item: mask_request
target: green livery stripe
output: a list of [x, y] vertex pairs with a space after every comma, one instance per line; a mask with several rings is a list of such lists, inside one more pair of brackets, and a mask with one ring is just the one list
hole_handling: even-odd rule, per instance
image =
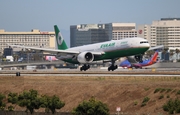
[[[143, 53], [149, 49], [148, 47], [141, 48], [143, 47], [139, 48], [138, 47], [136, 48], [131, 48], [119, 50], [114, 51], [104, 52], [106, 53], [100, 56], [96, 56], [94, 57], [94, 61], [103, 60], [110, 59], [114, 59], [118, 57], [121, 58], [119, 57], [123, 57], [139, 54], [145, 54]], [[70, 63], [79, 64], [79, 62], [77, 60], [67, 59], [65, 60], [63, 60]]]
[[112, 59], [118, 57], [123, 57], [139, 54], [143, 54], [146, 50], [147, 52], [148, 48], [130, 48], [126, 49], [113, 51], [105, 52], [105, 54], [101, 56], [94, 59], [94, 61], [96, 61], [106, 59]]

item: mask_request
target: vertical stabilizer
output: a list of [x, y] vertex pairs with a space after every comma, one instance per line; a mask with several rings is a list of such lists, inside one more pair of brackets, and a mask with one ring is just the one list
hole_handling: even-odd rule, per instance
[[61, 32], [60, 32], [58, 27], [56, 26], [58, 25], [54, 25], [54, 27], [56, 38], [56, 43], [57, 47], [59, 50], [63, 50], [68, 49], [68, 48], [61, 34]]
[[159, 52], [155, 52], [152, 58], [151, 59], [152, 62], [156, 62], [157, 61], [158, 53]]

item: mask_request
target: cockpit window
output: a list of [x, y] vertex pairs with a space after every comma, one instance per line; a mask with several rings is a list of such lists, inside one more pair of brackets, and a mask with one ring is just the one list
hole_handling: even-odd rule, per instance
[[148, 43], [148, 41], [141, 41], [140, 44], [144, 43]]

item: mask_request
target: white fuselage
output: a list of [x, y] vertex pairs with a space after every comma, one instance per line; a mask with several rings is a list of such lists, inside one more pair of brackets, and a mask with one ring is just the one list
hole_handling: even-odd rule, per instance
[[[80, 53], [77, 55], [73, 55], [69, 54], [65, 55], [61, 55], [57, 56], [58, 59], [66, 61], [72, 63], [79, 63], [76, 58], [78, 55], [86, 52], [86, 53], [88, 52], [92, 54], [94, 58], [93, 61], [101, 60], [112, 59], [116, 59], [120, 57], [131, 56], [131, 55], [142, 54], [146, 51], [147, 51], [150, 46], [147, 40], [146, 40], [142, 38], [137, 37], [133, 38], [127, 38], [120, 40], [113, 40], [105, 42], [98, 43], [81, 46], [70, 48], [64, 51], [77, 51]], [[86, 58], [82, 56], [81, 59]], [[70, 61], [66, 59], [70, 59], [72, 61]], [[86, 63], [85, 61], [84, 63]], [[98, 55], [100, 56], [97, 56]]]
[[[148, 41], [142, 38], [136, 37], [134, 38], [127, 38], [120, 40], [113, 40], [105, 42], [98, 43], [92, 44], [81, 46], [70, 48], [66, 50], [77, 51], [81, 51], [79, 52], [88, 51], [93, 51], [98, 52], [96, 51], [100, 52], [98, 51], [106, 52], [114, 50], [119, 50], [129, 48], [144, 47], [150, 47], [149, 43], [147, 42]], [[111, 46], [105, 46], [106, 44], [110, 45]], [[144, 41], [147, 43], [140, 43]], [[111, 44], [115, 43], [116, 44], [112, 45]], [[101, 45], [105, 44], [104, 45], [104, 46]]]

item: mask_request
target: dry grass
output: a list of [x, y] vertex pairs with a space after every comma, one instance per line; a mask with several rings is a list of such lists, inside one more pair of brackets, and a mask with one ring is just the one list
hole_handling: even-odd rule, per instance
[[[37, 90], [41, 94], [54, 95], [58, 95], [61, 100], [65, 101], [66, 106], [62, 108], [61, 111], [70, 111], [80, 103], [84, 100], [88, 100], [92, 95], [97, 99], [107, 104], [110, 109], [111, 114], [116, 112], [116, 107], [120, 105], [122, 112], [129, 114], [137, 113], [141, 114], [145, 113], [149, 113], [153, 114], [158, 113], [164, 113], [162, 109], [162, 105], [168, 100], [167, 95], [171, 98], [175, 98], [179, 96], [174, 92], [162, 92], [154, 93], [155, 88], [169, 88], [179, 90], [180, 84], [180, 78], [176, 77], [137, 77], [56, 77], [52, 76], [48, 77], [40, 77], [30, 76], [26, 77], [0, 76], [0, 92], [6, 94], [10, 92], [15, 92], [19, 93], [25, 90], [33, 89]], [[145, 107], [141, 107], [141, 104], [145, 96], [149, 96], [150, 100]], [[162, 95], [165, 97], [161, 99], [158, 98]], [[22, 109], [16, 106], [16, 110]]]

